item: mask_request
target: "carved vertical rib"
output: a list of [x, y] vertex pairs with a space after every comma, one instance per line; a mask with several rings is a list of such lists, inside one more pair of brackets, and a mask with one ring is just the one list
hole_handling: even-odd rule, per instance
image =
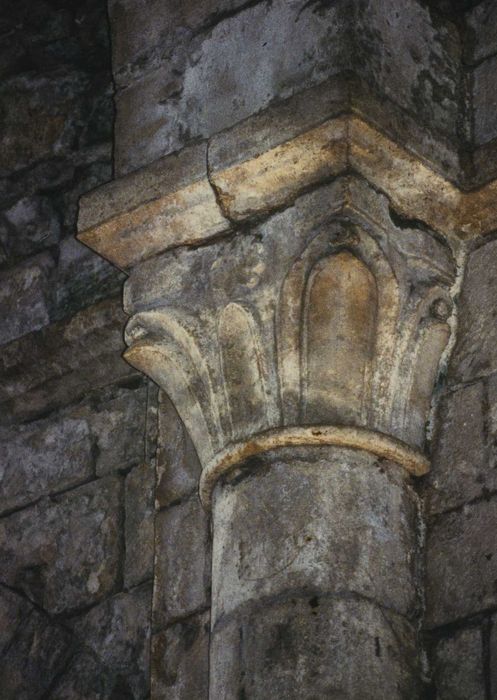
[[293, 425], [297, 423], [299, 416], [299, 408], [301, 388], [300, 375], [300, 328], [302, 309], [302, 296], [305, 283], [306, 260], [298, 260], [290, 271], [283, 286], [280, 296], [278, 335], [278, 362], [283, 420], [285, 425]]
[[220, 317], [218, 333], [221, 351], [224, 385], [227, 395], [231, 418], [232, 438], [238, 438], [250, 431], [258, 431], [267, 426], [267, 408], [263, 377], [261, 353], [252, 316], [239, 304], [231, 303], [223, 309]]
[[345, 251], [318, 262], [311, 274], [307, 286], [303, 330], [304, 336], [303, 349], [305, 368], [302, 374], [304, 383], [304, 418], [307, 422], [334, 421], [358, 424], [364, 416], [363, 408], [369, 394], [371, 369], [376, 333], [378, 295], [374, 278], [366, 266], [351, 253]]
[[406, 406], [410, 414], [405, 420], [405, 436], [411, 443], [422, 447], [425, 439], [425, 429], [430, 410], [431, 400], [439, 366], [440, 358], [446, 346], [450, 336], [450, 328], [446, 323], [434, 322], [421, 330], [413, 363], [413, 376], [409, 395]]

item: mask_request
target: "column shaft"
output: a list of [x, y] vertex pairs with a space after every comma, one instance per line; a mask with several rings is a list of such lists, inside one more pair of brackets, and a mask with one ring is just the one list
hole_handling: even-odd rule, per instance
[[213, 599], [210, 698], [214, 700], [285, 698], [311, 699], [326, 698], [412, 700], [419, 696], [419, 673], [416, 634], [417, 591], [416, 586], [417, 541], [416, 536], [417, 506], [409, 477], [401, 467], [356, 450], [327, 447], [282, 448], [256, 458], [216, 486], [213, 504]]

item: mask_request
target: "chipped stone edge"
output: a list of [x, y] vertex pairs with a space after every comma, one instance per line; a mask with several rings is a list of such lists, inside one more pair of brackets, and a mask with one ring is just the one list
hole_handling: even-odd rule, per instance
[[366, 451], [380, 458], [389, 460], [403, 467], [413, 476], [421, 476], [429, 472], [430, 465], [428, 459], [422, 452], [411, 447], [405, 443], [380, 432], [359, 427], [317, 425], [304, 427], [292, 427], [270, 430], [244, 441], [233, 443], [216, 455], [202, 471], [199, 487], [200, 500], [207, 510], [211, 508], [213, 490], [219, 478], [238, 466], [250, 457], [281, 447], [314, 446], [334, 446]]
[[[180, 186], [128, 209], [120, 208], [110, 217], [78, 233], [79, 240], [116, 265], [125, 269], [151, 256], [179, 246], [200, 244], [236, 224], [259, 214], [269, 212], [291, 202], [311, 185], [315, 186], [328, 177], [341, 175], [351, 168], [384, 192], [401, 214], [421, 220], [447, 237], [467, 239], [485, 235], [497, 228], [497, 179], [472, 192], [464, 192], [440, 174], [431, 164], [406, 150], [359, 117], [351, 115], [333, 118], [252, 158], [215, 172], [208, 172], [208, 163], [203, 177], [193, 176], [190, 184], [183, 179]], [[186, 195], [194, 184], [208, 187], [212, 195], [208, 203], [211, 209], [217, 207], [221, 224], [204, 231], [189, 225], [189, 208], [199, 205]], [[161, 213], [160, 242], [148, 245], [142, 230], [133, 231], [134, 226], [152, 221]], [[102, 199], [108, 186], [104, 186], [81, 198], [80, 222], [88, 219], [88, 211]], [[176, 202], [175, 227], [168, 231], [167, 201]], [[332, 147], [314, 160], [311, 152], [325, 148], [324, 135]], [[186, 208], [182, 213], [177, 209], [178, 202], [185, 202]], [[114, 192], [119, 189], [120, 183], [119, 179], [112, 183]], [[296, 164], [296, 168], [287, 169], [290, 161]], [[299, 171], [298, 163], [306, 166]]]

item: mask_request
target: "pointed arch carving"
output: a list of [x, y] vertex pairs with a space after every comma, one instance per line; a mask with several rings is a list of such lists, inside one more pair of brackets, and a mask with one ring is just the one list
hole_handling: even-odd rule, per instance
[[319, 261], [310, 272], [305, 292], [304, 313], [302, 328], [302, 418], [305, 423], [323, 423], [360, 424], [364, 422], [369, 393], [377, 327], [378, 296], [375, 279], [365, 264], [348, 251], [342, 251]]
[[[394, 361], [396, 329], [399, 317], [400, 299], [398, 284], [390, 265], [377, 243], [364, 228], [346, 221], [336, 221], [329, 229], [318, 234], [295, 262], [286, 277], [280, 295], [277, 324], [278, 360], [284, 425], [292, 425], [303, 419], [306, 423], [331, 420], [350, 424], [383, 426], [388, 422], [391, 403], [389, 376]], [[318, 325], [328, 329], [328, 338], [316, 344]], [[367, 400], [373, 393], [375, 402]], [[327, 304], [319, 296], [327, 297]]]

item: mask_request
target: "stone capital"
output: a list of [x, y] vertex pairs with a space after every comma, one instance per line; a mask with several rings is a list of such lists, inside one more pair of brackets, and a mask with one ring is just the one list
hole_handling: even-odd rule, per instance
[[365, 450], [420, 475], [429, 470], [424, 448], [433, 392], [442, 359], [450, 344], [460, 237], [479, 236], [494, 227], [497, 211], [490, 189], [466, 195], [423, 160], [403, 149], [355, 115], [330, 117], [317, 124], [296, 122], [283, 133], [257, 121], [190, 148], [96, 191], [81, 202], [80, 239], [129, 273], [124, 292], [125, 310], [131, 317], [126, 328], [127, 360], [157, 382], [171, 397], [192, 438], [204, 469], [199, 490], [206, 506], [218, 478], [260, 452], [286, 445], [335, 445]]

